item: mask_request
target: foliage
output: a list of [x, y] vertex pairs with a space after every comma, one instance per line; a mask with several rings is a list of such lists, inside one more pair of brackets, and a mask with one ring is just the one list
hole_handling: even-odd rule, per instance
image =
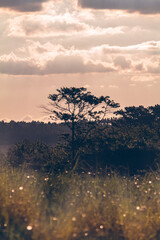
[[152, 122], [159, 121], [160, 119], [160, 104], [159, 106], [158, 104], [154, 106], [150, 106], [146, 108], [145, 107], [141, 105], [137, 107], [134, 106], [130, 107], [125, 107], [125, 109], [124, 110], [120, 110], [115, 112], [116, 115], [120, 115], [124, 121], [127, 121], [127, 123], [138, 124], [152, 124]]
[[104, 97], [104, 96], [97, 97], [88, 92], [86, 88], [80, 87], [82, 88], [77, 88], [73, 87], [69, 88], [61, 87], [63, 88], [57, 89], [58, 94], [50, 94], [48, 98], [52, 101], [51, 104], [52, 107], [51, 112], [52, 113], [51, 118], [53, 119], [65, 121], [66, 125], [68, 122], [72, 122], [73, 120], [76, 122], [84, 120], [93, 121], [91, 120], [96, 120], [98, 121], [104, 119], [109, 109], [110, 108], [114, 108], [119, 107], [119, 104], [115, 103], [112, 99], [111, 101], [109, 96]]
[[24, 142], [18, 143], [12, 147], [10, 149], [8, 153], [8, 160], [11, 165], [16, 167], [24, 165], [26, 165], [26, 167], [31, 168], [35, 170], [45, 171], [46, 172], [50, 171], [54, 171], [55, 164], [54, 157], [54, 152], [52, 147], [46, 144], [39, 141], [33, 142], [26, 140], [22, 141]]
[[[133, 174], [140, 170], [148, 169], [151, 167], [156, 168], [156, 163], [159, 162], [160, 156], [160, 105], [154, 105], [146, 108], [142, 106], [136, 107], [127, 107], [123, 110], [117, 111], [116, 113], [120, 117], [100, 121], [75, 120], [74, 129], [74, 143], [75, 157], [77, 157], [78, 161], [77, 171], [88, 171], [103, 168], [110, 166], [116, 169], [126, 169], [129, 173]], [[75, 162], [72, 161], [72, 140], [68, 129], [60, 124], [61, 133], [62, 137], [61, 140], [54, 149], [46, 144], [36, 144], [36, 142], [20, 142], [10, 150], [9, 157], [11, 163], [15, 166], [25, 163], [30, 167], [44, 172], [45, 171], [61, 172], [73, 169]], [[23, 125], [22, 129], [26, 129], [23, 136], [27, 136], [26, 132], [39, 132], [39, 135], [46, 131], [47, 135], [50, 131], [49, 139], [53, 134], [53, 140], [55, 126], [51, 124], [32, 123], [28, 124], [11, 122], [12, 123], [2, 123], [0, 127], [1, 132], [5, 134], [6, 127], [11, 130], [7, 131], [8, 136], [12, 136], [12, 133], [20, 130], [20, 126]], [[69, 119], [67, 123], [71, 127], [72, 125]], [[60, 125], [56, 124], [57, 128]]]
[[[91, 169], [104, 168], [107, 166], [111, 166], [114, 168], [119, 170], [126, 169], [126, 171], [132, 174], [136, 173], [138, 170], [142, 170], [152, 168], [156, 168], [156, 163], [159, 162], [160, 150], [160, 122], [158, 116], [158, 110], [159, 108], [157, 104], [155, 107], [151, 107], [145, 108], [141, 106], [136, 108], [137, 107], [128, 107], [122, 118], [114, 118], [105, 122], [103, 126], [103, 130], [99, 129], [95, 129], [97, 130], [87, 138], [87, 144], [83, 146], [83, 153], [81, 163], [83, 163], [83, 158], [86, 162], [86, 165], [81, 164], [81, 169]], [[150, 121], [150, 114], [148, 118], [146, 115], [147, 109], [151, 109], [150, 113], [152, 117], [152, 121]], [[153, 115], [156, 108], [156, 116]], [[122, 113], [122, 111], [117, 111]]]
[[111, 100], [109, 96], [103, 96], [97, 97], [88, 92], [87, 89], [82, 87], [80, 88], [70, 87], [72, 88], [61, 87], [63, 88], [57, 89], [57, 94], [50, 94], [49, 96], [51, 108], [44, 108], [51, 113], [51, 119], [64, 122], [68, 126], [71, 131], [71, 140], [72, 162], [74, 162], [74, 169], [76, 167], [80, 153], [81, 144], [85, 141], [88, 135], [96, 126], [100, 126], [101, 122], [106, 119], [106, 114], [112, 109], [119, 107], [119, 104]]

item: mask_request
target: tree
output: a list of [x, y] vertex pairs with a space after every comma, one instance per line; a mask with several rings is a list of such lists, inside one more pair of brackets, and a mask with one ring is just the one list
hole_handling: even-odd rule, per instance
[[11, 165], [15, 167], [20, 167], [24, 164], [29, 168], [30, 168], [44, 172], [49, 172], [54, 170], [56, 165], [56, 164], [54, 160], [54, 152], [53, 147], [50, 146], [38, 140], [34, 142], [32, 142], [28, 140], [23, 140], [23, 141], [12, 146], [9, 150], [8, 155], [7, 153], [8, 160]]
[[156, 104], [158, 105], [152, 106], [150, 106], [146, 108], [145, 107], [141, 105], [137, 107], [133, 106], [127, 107], [125, 107], [123, 111], [122, 109], [120, 110], [115, 112], [115, 114], [121, 116], [120, 120], [124, 120], [125, 122], [133, 124], [137, 124], [144, 125], [144, 124], [151, 125], [160, 120], [160, 105]]
[[134, 124], [143, 124], [152, 123], [150, 122], [154, 120], [154, 115], [152, 113], [151, 108], [145, 108], [145, 107], [141, 105], [137, 107], [134, 106], [126, 107], [125, 106], [124, 110], [120, 110], [114, 113], [117, 115], [119, 115], [123, 118], [122, 119], [129, 123]]
[[[83, 139], [84, 140], [92, 129], [95, 127], [95, 124], [99, 124], [104, 121], [108, 112], [114, 108], [120, 107], [118, 106], [120, 105], [112, 100], [111, 101], [109, 96], [103, 96], [97, 97], [91, 94], [87, 89], [82, 87], [78, 88], [72, 87], [68, 88], [64, 87], [57, 89], [57, 94], [50, 94], [48, 98], [50, 99], [50, 107], [45, 107], [45, 109], [51, 113], [51, 119], [57, 121], [64, 122], [68, 126], [71, 131], [71, 141], [72, 159], [76, 167], [78, 152], [75, 148], [76, 136], [78, 130], [80, 134], [80, 129], [82, 129], [82, 125], [87, 125], [87, 129], [85, 132]], [[78, 128], [79, 125], [79, 130]]]

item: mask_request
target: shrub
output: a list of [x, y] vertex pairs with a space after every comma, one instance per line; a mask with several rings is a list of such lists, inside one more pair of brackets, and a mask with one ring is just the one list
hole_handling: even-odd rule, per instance
[[55, 167], [54, 154], [54, 152], [52, 147], [46, 144], [39, 141], [33, 142], [26, 140], [22, 141], [24, 142], [18, 143], [12, 147], [10, 149], [8, 153], [8, 160], [11, 165], [16, 167], [24, 165], [29, 168], [31, 168], [35, 170], [46, 171], [44, 172], [53, 171]]

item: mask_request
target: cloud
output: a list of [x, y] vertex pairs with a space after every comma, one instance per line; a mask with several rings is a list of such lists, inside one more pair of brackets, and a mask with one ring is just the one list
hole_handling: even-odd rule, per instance
[[136, 87], [136, 84], [132, 83], [134, 84], [129, 84], [130, 87]]
[[33, 117], [31, 115], [27, 115], [23, 117], [20, 121], [31, 122], [33, 121]]
[[98, 64], [91, 61], [89, 61], [86, 63], [84, 63], [84, 61], [82, 57], [80, 56], [57, 56], [53, 61], [49, 61], [46, 66], [44, 70], [46, 72], [50, 74], [55, 73], [80, 73], [99, 72], [113, 72], [114, 70], [114, 68], [108, 67], [106, 67], [102, 64]]
[[40, 11], [42, 8], [42, 3], [49, 1], [47, 0], [1, 0], [0, 3], [0, 8], [7, 8], [18, 11], [23, 12], [31, 12]]
[[57, 15], [53, 16], [45, 14], [29, 15], [22, 15], [8, 20], [8, 28], [7, 32], [8, 36], [21, 37], [38, 37], [42, 38], [47, 37], [57, 36], [57, 37], [62, 35], [64, 36], [68, 36], [79, 35], [79, 37], [84, 37], [98, 35], [100, 36], [108, 34], [107, 35], [123, 34], [123, 27], [110, 27], [104, 28], [98, 27], [94, 27], [86, 23], [82, 22], [76, 17], [68, 13], [63, 14], [65, 15]]
[[131, 78], [131, 81], [136, 82], [152, 82], [156, 79], [151, 75], [148, 75], [144, 76], [135, 76]]
[[56, 36], [63, 34], [66, 35], [71, 34], [74, 32], [78, 33], [89, 29], [89, 25], [79, 22], [71, 16], [69, 14], [57, 16], [51, 16], [47, 15], [43, 14], [45, 15], [24, 15], [13, 18], [9, 20], [8, 21], [8, 34], [9, 36], [20, 37], [28, 37], [26, 36], [45, 38], [43, 37]]
[[130, 68], [131, 64], [131, 61], [130, 60], [126, 60], [124, 56], [119, 56], [115, 58], [114, 62], [115, 66], [118, 66], [122, 69], [126, 69]]
[[0, 61], [0, 73], [4, 74], [15, 75], [33, 75], [38, 74], [38, 68], [34, 65], [28, 61], [26, 60], [19, 60], [15, 61], [12, 59], [11, 59], [7, 61]]
[[144, 68], [143, 63], [138, 63], [140, 64], [135, 65], [135, 70], [140, 71], [144, 70]]
[[109, 85], [109, 88], [114, 89], [116, 89], [120, 87], [116, 85], [115, 85]]
[[119, 53], [126, 54], [130, 54], [147, 53], [149, 55], [156, 55], [160, 54], [160, 41], [146, 41], [148, 42], [143, 42], [138, 44], [125, 46], [112, 46], [105, 44], [101, 45], [97, 47], [94, 48], [98, 50], [96, 51], [103, 51], [104, 54], [115, 54]]
[[17, 57], [14, 53], [12, 53], [8, 55], [2, 55], [0, 58], [0, 73], [4, 74], [17, 75], [31, 75], [38, 74], [38, 69], [35, 63], [29, 58], [21, 58]]
[[109, 72], [128, 73], [141, 73], [145, 74], [150, 73], [159, 74], [159, 55], [151, 55], [155, 50], [159, 51], [160, 47], [160, 42], [146, 42], [140, 44], [123, 47], [117, 46], [103, 45], [86, 49], [78, 49], [73, 46], [71, 47], [65, 47], [59, 44], [57, 45], [50, 42], [40, 43], [39, 41], [27, 40], [23, 48], [15, 49], [14, 53], [11, 53], [7, 55], [2, 55], [0, 58], [0, 73], [4, 74], [17, 75], [48, 75], [52, 74], [85, 73], [90, 73], [94, 72], [101, 73]]
[[153, 74], [159, 74], [160, 72], [160, 64], [159, 61], [156, 67], [155, 65], [157, 64], [153, 65], [149, 65], [147, 69], [148, 71], [149, 72]]
[[78, 0], [79, 5], [84, 8], [100, 9], [119, 10], [125, 10], [129, 12], [138, 12], [144, 14], [155, 14], [160, 13], [160, 1], [158, 0], [97, 0]]
[[113, 67], [109, 66], [105, 66], [101, 63], [97, 63], [91, 60], [86, 62], [84, 61], [83, 57], [76, 55], [72, 55], [68, 56], [64, 55], [59, 55], [57, 56], [53, 59], [49, 59], [42, 65], [39, 64], [37, 59], [23, 58], [19, 58], [17, 57], [13, 54], [12, 54], [8, 56], [2, 56], [0, 59], [0, 73], [4, 74], [17, 75], [42, 75], [72, 73], [80, 73], [101, 72], [112, 72], [116, 70]]

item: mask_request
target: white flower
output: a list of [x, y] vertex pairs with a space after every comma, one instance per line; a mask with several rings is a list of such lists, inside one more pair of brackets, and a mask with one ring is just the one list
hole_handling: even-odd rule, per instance
[[27, 228], [28, 231], [31, 231], [32, 230], [32, 226], [30, 225], [28, 225]]

